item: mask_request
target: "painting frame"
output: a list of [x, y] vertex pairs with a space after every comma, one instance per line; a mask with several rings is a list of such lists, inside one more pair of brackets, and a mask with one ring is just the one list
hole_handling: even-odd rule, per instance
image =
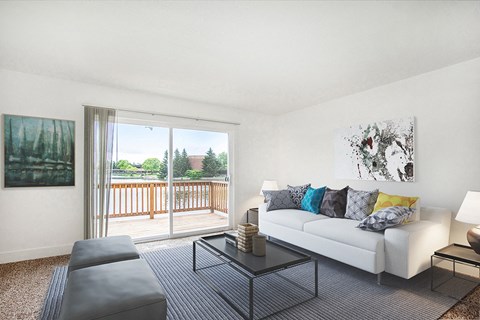
[[373, 122], [351, 126], [336, 130], [335, 135], [335, 177], [341, 179], [364, 180], [402, 182], [415, 182], [416, 175], [415, 170], [415, 116]]
[[60, 119], [8, 114], [2, 114], [3, 130], [3, 154], [4, 158], [3, 165], [3, 188], [42, 187], [75, 186], [75, 121]]

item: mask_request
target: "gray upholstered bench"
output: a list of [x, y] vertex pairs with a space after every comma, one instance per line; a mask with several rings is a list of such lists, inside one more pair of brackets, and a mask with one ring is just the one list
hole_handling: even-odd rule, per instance
[[92, 266], [121, 261], [135, 259], [139, 259], [139, 254], [131, 238], [125, 235], [126, 236], [116, 236], [76, 241], [73, 247], [68, 269], [68, 274], [73, 271], [79, 269]]
[[141, 259], [132, 260], [100, 265], [76, 270], [71, 272], [64, 292], [59, 320], [90, 320], [94, 319], [109, 320], [155, 320], [166, 319], [167, 313], [167, 306], [166, 295], [153, 272], [145, 260]]

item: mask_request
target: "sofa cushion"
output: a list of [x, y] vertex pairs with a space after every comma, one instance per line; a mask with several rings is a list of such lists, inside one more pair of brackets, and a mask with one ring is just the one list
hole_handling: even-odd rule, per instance
[[347, 203], [345, 217], [349, 219], [360, 221], [364, 219], [372, 213], [375, 204], [378, 196], [379, 190], [368, 191], [364, 191], [356, 190], [349, 188], [347, 196]]
[[371, 251], [377, 251], [378, 247], [383, 245], [384, 240], [383, 233], [379, 233], [367, 232], [358, 228], [357, 229], [358, 221], [346, 219], [330, 218], [332, 219], [326, 219], [305, 223], [304, 228], [304, 232], [349, 245]]
[[262, 215], [262, 219], [279, 225], [291, 228], [296, 230], [303, 231], [304, 225], [307, 222], [319, 220], [324, 219], [329, 219], [328, 217], [319, 214], [317, 215], [312, 214], [306, 211], [295, 209], [286, 209], [284, 210], [278, 210], [271, 212], [267, 212]]
[[348, 186], [340, 190], [335, 190], [327, 188], [323, 198], [320, 210], [320, 213], [327, 216], [337, 218], [343, 218], [345, 214], [346, 208], [347, 199], [347, 195], [349, 187]]
[[120, 236], [111, 236], [107, 237], [76, 241], [73, 246], [68, 268], [68, 274], [75, 270], [98, 265], [121, 261], [135, 259], [139, 259], [139, 254], [130, 236], [126, 235], [122, 235]]
[[386, 208], [392, 206], [401, 206], [408, 207], [416, 209], [414, 213], [409, 217], [409, 221], [416, 221], [420, 220], [420, 202], [418, 197], [411, 197], [396, 195], [392, 195], [380, 192], [374, 207], [373, 214], [383, 208]]
[[317, 215], [320, 211], [320, 205], [322, 201], [326, 188], [327, 187], [324, 187], [316, 189], [309, 187], [305, 195], [302, 200], [301, 205], [302, 209], [311, 212]]
[[374, 213], [361, 221], [357, 228], [359, 228], [370, 231], [381, 231], [387, 228], [399, 225], [408, 221], [409, 217], [412, 215], [416, 208], [403, 207], [399, 206], [393, 206], [391, 207], [384, 208]]
[[295, 204], [297, 208], [301, 209], [301, 203], [308, 189], [311, 185], [310, 183], [308, 184], [297, 186], [293, 186], [287, 185], [287, 189], [290, 193], [292, 200]]
[[118, 320], [137, 319], [149, 319], [156, 320], [167, 319], [167, 298], [164, 290], [146, 261], [142, 259], [135, 259], [107, 264], [99, 265], [72, 271], [67, 282], [63, 296], [59, 320], [87, 320], [114, 319]]
[[296, 208], [296, 204], [292, 201], [289, 190], [268, 191], [264, 190], [263, 193], [267, 201], [267, 206], [266, 210], [268, 211], [284, 209], [291, 209]]

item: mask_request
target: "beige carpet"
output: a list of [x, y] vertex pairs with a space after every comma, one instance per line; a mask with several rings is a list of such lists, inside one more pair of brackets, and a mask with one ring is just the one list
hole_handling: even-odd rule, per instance
[[37, 319], [40, 314], [44, 298], [49, 284], [53, 269], [57, 266], [68, 264], [69, 256], [54, 257], [0, 265], [0, 319]]
[[480, 319], [480, 286], [475, 287], [467, 296], [460, 301], [443, 315], [440, 319]]
[[[69, 259], [69, 255], [5, 264], [0, 265], [0, 319], [4, 320], [17, 319], [37, 319], [40, 315], [43, 302], [50, 280], [53, 270], [57, 266], [66, 265]], [[461, 301], [443, 315], [441, 319], [480, 319], [480, 285]], [[199, 237], [190, 237], [188, 238], [166, 240], [147, 243], [137, 245], [139, 251], [143, 252], [181, 245], [190, 243]]]

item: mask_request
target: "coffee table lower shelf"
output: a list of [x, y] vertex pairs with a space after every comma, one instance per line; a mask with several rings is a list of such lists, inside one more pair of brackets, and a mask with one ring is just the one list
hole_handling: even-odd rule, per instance
[[[259, 263], [255, 264], [255, 260], [257, 262], [264, 257], [256, 257], [242, 252], [232, 246], [228, 245], [222, 246], [221, 241], [225, 242], [223, 234], [201, 238], [193, 242], [193, 271], [212, 289], [238, 313], [245, 319], [254, 320], [254, 279], [273, 273], [306, 292], [313, 295], [312, 297], [288, 307], [269, 314], [263, 317], [264, 318], [299, 305], [318, 297], [318, 261], [315, 259], [302, 253], [273, 242], [267, 240], [267, 253], [268, 251], [268, 245], [275, 249], [281, 249], [294, 255], [298, 256], [298, 259], [291, 259], [291, 261], [266, 266], [265, 268], [259, 268]], [[226, 264], [248, 279], [248, 289], [249, 299], [248, 314], [243, 311], [235, 304], [206, 276], [198, 271], [219, 266]], [[314, 280], [315, 288], [313, 292], [282, 275], [278, 274], [279, 271], [298, 266], [303, 265], [309, 263], [314, 263]], [[201, 268], [197, 268], [197, 247], [200, 247], [219, 258], [223, 262]]]

